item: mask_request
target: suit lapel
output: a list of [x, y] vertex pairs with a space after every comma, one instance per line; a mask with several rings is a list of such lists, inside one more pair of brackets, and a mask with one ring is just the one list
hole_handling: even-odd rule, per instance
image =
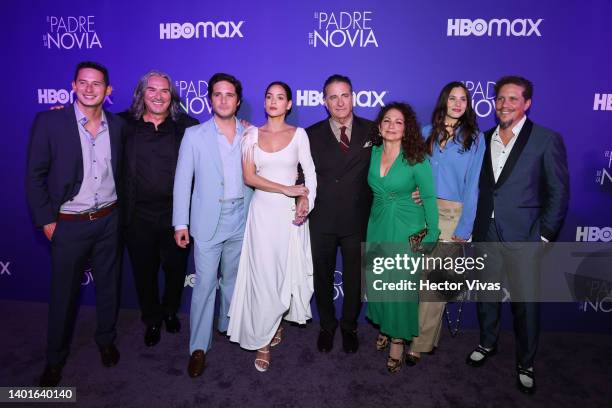
[[491, 154], [491, 144], [492, 136], [496, 129], [494, 128], [485, 133], [485, 141], [486, 145], [485, 156], [483, 165], [482, 170], [482, 175], [486, 181], [489, 185], [494, 186], [495, 184], [493, 169]]
[[356, 116], [354, 116], [351, 134], [351, 138], [348, 152], [346, 154], [346, 162], [347, 164], [360, 152], [363, 147], [363, 140], [367, 135], [367, 130], [358, 119]]
[[346, 155], [345, 162], [345, 166], [349, 166], [353, 160], [359, 157], [364, 145], [368, 139], [370, 130], [358, 117], [354, 116], [352, 129], [351, 136], [351, 140], [349, 150]]
[[68, 106], [61, 111], [64, 113], [67, 126], [67, 140], [68, 144], [65, 148], [69, 149], [73, 152], [72, 157], [76, 158], [78, 172], [77, 177], [82, 181], [84, 173], [83, 157], [79, 129], [73, 104]]
[[325, 129], [323, 137], [325, 138], [325, 143], [330, 146], [330, 149], [334, 149], [336, 150], [331, 150], [337, 153], [341, 153], [339, 143], [335, 136], [330, 123], [329, 118], [328, 118], [325, 125], [324, 129]]
[[220, 148], [216, 130], [213, 117], [211, 118], [208, 124], [210, 130], [203, 129], [202, 135], [203, 141], [209, 150], [211, 159], [222, 178], [223, 176], [223, 172], [220, 154]]
[[495, 187], [498, 188], [505, 182], [511, 173], [518, 160], [528, 141], [532, 130], [533, 124], [528, 118], [524, 124], [520, 132], [509, 156], [499, 177]]

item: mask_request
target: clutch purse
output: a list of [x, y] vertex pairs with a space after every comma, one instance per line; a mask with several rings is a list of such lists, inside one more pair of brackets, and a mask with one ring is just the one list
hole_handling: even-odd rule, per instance
[[427, 233], [427, 228], [425, 228], [409, 236], [409, 242], [412, 252], [417, 253], [425, 253], [426, 251], [424, 247], [422, 242]]

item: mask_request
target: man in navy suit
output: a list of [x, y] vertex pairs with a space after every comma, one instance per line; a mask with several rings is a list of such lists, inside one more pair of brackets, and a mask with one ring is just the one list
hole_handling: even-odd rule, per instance
[[32, 128], [28, 153], [26, 184], [27, 200], [36, 226], [41, 228], [51, 244], [52, 267], [48, 322], [47, 351], [47, 364], [40, 380], [40, 386], [56, 386], [61, 379], [61, 373], [69, 352], [70, 340], [76, 312], [82, 275], [86, 264], [90, 260], [96, 288], [97, 326], [95, 337], [103, 364], [108, 367], [116, 365], [119, 359], [119, 352], [114, 345], [119, 298], [119, 247], [119, 216], [117, 208], [117, 190], [122, 145], [121, 136], [122, 119], [102, 109], [105, 98], [112, 92], [107, 69], [96, 62], [82, 62], [77, 65], [72, 86], [77, 99], [72, 108], [42, 112], [37, 115]]
[[[566, 151], [561, 136], [555, 132], [535, 124], [527, 118], [526, 113], [532, 102], [532, 83], [525, 78], [513, 76], [506, 76], [497, 81], [495, 88], [498, 125], [485, 133], [486, 149], [480, 176], [477, 212], [473, 232], [473, 240], [477, 242], [500, 243], [495, 245], [487, 244], [486, 280], [490, 282], [501, 282], [503, 273], [508, 277], [517, 346], [517, 386], [523, 393], [532, 394], [535, 390], [535, 379], [533, 367], [539, 336], [539, 308], [537, 302], [539, 281], [538, 244], [514, 244], [518, 242], [550, 242], [556, 238], [566, 214], [569, 197], [569, 184]], [[495, 355], [500, 326], [501, 304], [498, 299], [484, 299], [479, 297], [477, 308], [480, 327], [480, 345], [467, 356], [466, 364], [476, 367], [482, 366], [490, 356]]]

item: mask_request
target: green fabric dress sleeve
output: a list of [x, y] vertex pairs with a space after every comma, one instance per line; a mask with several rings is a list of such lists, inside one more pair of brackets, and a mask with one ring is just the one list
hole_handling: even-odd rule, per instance
[[425, 215], [425, 220], [428, 232], [422, 241], [427, 242], [437, 242], [440, 232], [438, 224], [438, 212], [435, 188], [432, 170], [428, 160], [424, 160], [423, 162], [415, 164], [413, 167], [416, 184], [420, 193], [420, 197], [422, 201]]

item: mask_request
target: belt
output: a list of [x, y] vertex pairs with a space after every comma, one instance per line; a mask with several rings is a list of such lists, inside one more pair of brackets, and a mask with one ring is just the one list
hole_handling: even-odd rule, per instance
[[110, 214], [117, 206], [117, 202], [115, 202], [108, 206], [95, 211], [85, 213], [71, 214], [63, 213], [59, 213], [58, 219], [68, 221], [87, 220], [92, 221], [96, 219], [104, 217]]

